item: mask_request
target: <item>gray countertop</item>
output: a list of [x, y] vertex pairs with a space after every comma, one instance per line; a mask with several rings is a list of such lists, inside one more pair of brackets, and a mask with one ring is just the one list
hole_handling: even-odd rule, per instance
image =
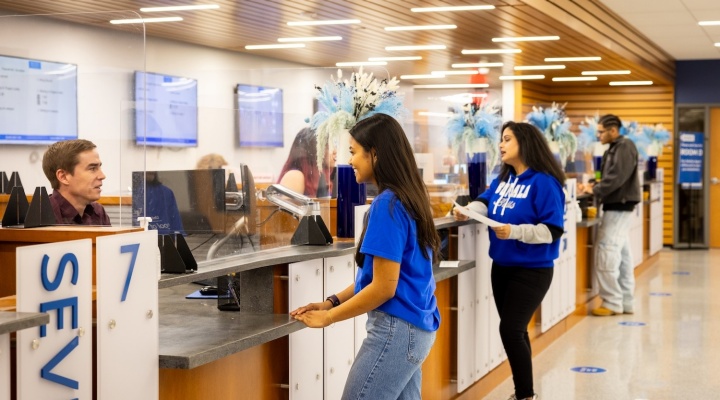
[[354, 242], [337, 242], [327, 246], [290, 246], [227, 257], [198, 262], [198, 271], [184, 274], [162, 274], [159, 283], [159, 289], [191, 283], [195, 281], [213, 278], [220, 276], [274, 265], [297, 262], [314, 259], [333, 257], [354, 253]]
[[0, 311], [0, 334], [4, 334], [38, 326], [49, 323], [49, 315], [45, 313], [9, 312]]
[[[160, 290], [159, 304], [160, 324], [159, 340], [160, 344], [160, 368], [191, 369], [241, 351], [276, 339], [305, 328], [303, 323], [293, 320], [288, 314], [257, 314], [241, 312], [224, 312], [217, 309], [217, 299], [185, 299], [185, 296], [199, 289], [198, 285], [181, 285]], [[440, 268], [436, 266], [433, 270], [437, 282], [446, 279], [475, 267], [474, 260], [462, 260], [457, 268]], [[317, 255], [306, 259], [319, 258]]]
[[586, 228], [591, 227], [600, 223], [600, 218], [584, 218], [580, 221], [582, 222], [577, 223], [577, 226], [580, 227]]

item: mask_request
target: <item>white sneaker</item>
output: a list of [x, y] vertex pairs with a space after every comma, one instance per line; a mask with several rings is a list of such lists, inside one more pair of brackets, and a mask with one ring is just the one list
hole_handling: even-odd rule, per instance
[[[534, 394], [533, 396], [529, 398], [521, 399], [522, 400], [539, 400], [539, 398], [537, 394]], [[515, 394], [513, 394], [507, 399], [510, 400], [518, 400], [518, 399]]]

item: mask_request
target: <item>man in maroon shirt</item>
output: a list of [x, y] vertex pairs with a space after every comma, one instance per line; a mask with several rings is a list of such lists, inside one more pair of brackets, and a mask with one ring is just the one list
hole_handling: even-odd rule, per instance
[[53, 189], [50, 201], [57, 224], [103, 225], [110, 226], [110, 220], [102, 205], [96, 202], [100, 199], [102, 183], [106, 177], [101, 168], [102, 164], [95, 144], [87, 140], [77, 139], [53, 143], [45, 152], [42, 163], [44, 173], [49, 180]]

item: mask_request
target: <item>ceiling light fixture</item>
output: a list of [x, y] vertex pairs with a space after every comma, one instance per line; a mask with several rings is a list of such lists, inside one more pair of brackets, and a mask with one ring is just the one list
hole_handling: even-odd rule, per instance
[[419, 74], [415, 75], [401, 75], [400, 78], [403, 79], [409, 80], [410, 79], [435, 79], [444, 78], [445, 76], [441, 74]]
[[491, 62], [484, 63], [480, 62], [482, 63], [462, 63], [452, 64], [451, 67], [454, 68], [482, 68], [497, 67], [501, 67], [505, 64], [504, 63], [498, 62], [493, 63]]
[[287, 22], [287, 26], [305, 26], [326, 25], [336, 25], [355, 24], [359, 24], [362, 22], [357, 19], [350, 19], [348, 20], [325, 20], [303, 21], [295, 21]]
[[583, 71], [582, 70], [581, 75], [624, 75], [629, 74], [632, 72], [629, 70], [600, 70], [598, 71]]
[[544, 79], [546, 75], [507, 75], [503, 76], [500, 76], [499, 79], [502, 80], [521, 80], [540, 79]]
[[458, 89], [481, 88], [487, 88], [489, 85], [485, 83], [481, 83], [479, 84], [440, 84], [418, 85], [414, 85], [413, 88], [418, 89]]
[[443, 96], [439, 99], [446, 102], [459, 103], [466, 103], [471, 102], [473, 98], [485, 98], [489, 95], [486, 93], [461, 93], [453, 95]]
[[213, 9], [219, 9], [220, 7], [219, 5], [211, 4], [205, 5], [193, 5], [177, 6], [155, 7], [150, 7], [140, 8], [140, 12], [153, 12], [176, 11], [202, 10]]
[[601, 57], [592, 56], [590, 57], [555, 57], [545, 58], [544, 61], [547, 62], [563, 62], [586, 61], [601, 61]]
[[478, 5], [474, 6], [458, 6], [436, 7], [431, 7], [411, 8], [411, 12], [429, 12], [462, 11], [490, 10], [495, 9], [495, 6], [491, 5]]
[[714, 46], [719, 47], [720, 47], [720, 42], [716, 43], [715, 42]]
[[360, 61], [356, 62], [337, 62], [336, 65], [338, 67], [344, 67], [365, 66], [382, 66], [387, 65], [387, 62], [381, 61]]
[[612, 81], [608, 83], [611, 86], [625, 86], [644, 85], [651, 85], [654, 83], [651, 81]]
[[385, 51], [392, 51], [413, 50], [442, 50], [446, 49], [446, 45], [410, 45], [408, 46], [389, 46], [385, 47]]
[[300, 42], [323, 41], [335, 41], [342, 40], [342, 36], [322, 36], [318, 37], [301, 37], [293, 38], [289, 37], [285, 38], [278, 38], [278, 42], [286, 43], [287, 42]]
[[492, 42], [510, 42], [531, 41], [543, 41], [558, 40], [561, 38], [558, 36], [537, 36], [533, 37], [510, 37], [492, 38]]
[[396, 57], [371, 57], [367, 59], [370, 61], [411, 61], [420, 60], [423, 58], [420, 56], [400, 56]]
[[110, 20], [109, 22], [112, 24], [132, 24], [144, 23], [167, 22], [175, 22], [184, 20], [180, 17], [160, 17], [158, 18], [148, 18], [130, 19]]
[[431, 74], [436, 75], [474, 75], [479, 73], [477, 69], [473, 70], [469, 70], [447, 71], [431, 71]]
[[514, 70], [518, 71], [527, 70], [553, 70], [564, 69], [567, 67], [564, 65], [529, 65], [527, 66], [516, 66], [515, 65]]
[[554, 77], [553, 76], [552, 81], [564, 82], [562, 81], [596, 81], [598, 78], [595, 76], [583, 76], [581, 77]]
[[421, 111], [417, 113], [419, 116], [438, 117], [450, 118], [453, 114], [452, 112], [433, 112]]
[[458, 27], [455, 25], [423, 25], [419, 26], [407, 26], [385, 27], [384, 30], [387, 31], [406, 31], [427, 30], [440, 30], [451, 29], [455, 29]]
[[699, 20], [698, 25], [703, 26], [711, 26], [720, 25], [720, 20], [711, 20], [707, 21], [700, 21]]
[[519, 49], [465, 49], [460, 52], [465, 55], [472, 54], [515, 54], [523, 52]]
[[306, 44], [302, 43], [288, 43], [286, 44], [276, 44], [254, 45], [246, 45], [244, 49], [251, 50], [274, 49], [299, 48], [304, 48]]

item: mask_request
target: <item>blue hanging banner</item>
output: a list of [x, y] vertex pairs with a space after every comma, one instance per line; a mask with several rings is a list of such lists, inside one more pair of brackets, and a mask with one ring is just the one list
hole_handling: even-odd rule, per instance
[[700, 132], [679, 132], [678, 169], [678, 184], [701, 184], [703, 177], [704, 151], [704, 135]]

